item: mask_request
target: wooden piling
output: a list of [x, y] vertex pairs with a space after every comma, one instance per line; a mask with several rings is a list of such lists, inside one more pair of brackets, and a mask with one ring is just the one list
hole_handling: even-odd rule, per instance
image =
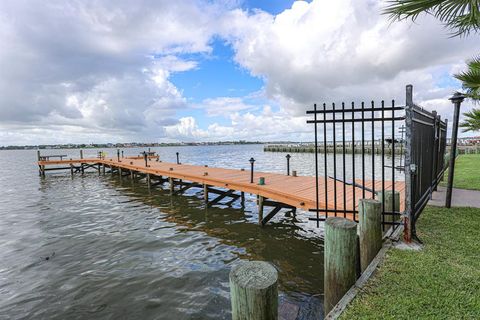
[[381, 212], [382, 204], [380, 201], [372, 199], [361, 199], [358, 206], [359, 222], [358, 226], [359, 234], [360, 256], [360, 265], [362, 273], [365, 270], [378, 253], [382, 246], [382, 219]]
[[229, 277], [232, 309], [232, 320], [245, 320], [249, 319], [264, 320], [273, 320], [278, 319], [278, 291], [277, 287], [278, 277], [278, 272], [273, 266], [266, 262], [262, 261], [251, 261], [242, 263], [231, 270]]
[[[385, 205], [384, 210], [382, 211], [388, 212], [392, 212], [392, 208], [395, 208], [394, 209], [397, 214], [395, 217], [398, 221], [400, 218], [400, 193], [399, 191], [395, 191], [395, 196], [392, 191], [393, 190], [385, 190], [387, 191], [380, 192], [379, 195], [379, 201]], [[386, 222], [390, 222], [390, 223], [394, 221], [394, 216], [390, 214], [386, 214], [384, 218], [385, 223]], [[387, 232], [389, 228], [387, 224], [387, 228]], [[384, 202], [382, 202], [382, 199], [384, 199]], [[395, 204], [394, 202], [395, 199]]]
[[169, 177], [168, 180], [169, 181], [170, 195], [173, 195], [174, 191], [174, 179], [171, 177]]
[[149, 173], [147, 173], [146, 176], [146, 182], [149, 190], [151, 187], [151, 177]]
[[80, 159], [83, 159], [83, 150], [80, 150]]
[[264, 202], [264, 197], [262, 196], [258, 196], [258, 224], [261, 225], [262, 225], [263, 216]]
[[356, 281], [357, 247], [357, 224], [353, 221], [339, 217], [331, 217], [326, 219], [325, 228], [324, 268], [324, 306], [325, 316], [331, 310]]
[[105, 165], [106, 164], [103, 164], [102, 167], [102, 174], [105, 175], [105, 170], [106, 172]]
[[207, 184], [203, 184], [204, 193], [204, 197], [205, 203], [208, 203], [209, 195], [208, 190], [208, 186]]
[[74, 172], [74, 168], [73, 164], [70, 164], [70, 169], [71, 175], [73, 178]]
[[245, 204], [245, 194], [242, 190], [241, 195], [241, 204], [244, 208]]

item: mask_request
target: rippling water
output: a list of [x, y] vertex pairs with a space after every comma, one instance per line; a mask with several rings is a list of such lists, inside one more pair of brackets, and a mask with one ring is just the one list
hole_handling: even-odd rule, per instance
[[[47, 172], [47, 178], [39, 178], [36, 163], [36, 151], [0, 151], [0, 319], [203, 319], [230, 318], [228, 275], [231, 268], [242, 260], [263, 260], [272, 262], [279, 271], [279, 286], [282, 301], [299, 305], [305, 317], [312, 310], [321, 308], [323, 284], [323, 244], [321, 239], [322, 229], [309, 222], [305, 214], [300, 213], [296, 219], [280, 214], [264, 229], [257, 225], [255, 198], [248, 195], [245, 209], [235, 204], [231, 207], [221, 205], [205, 209], [199, 189], [190, 189], [186, 195], [170, 197], [167, 190], [155, 189], [149, 192], [144, 182], [132, 182], [127, 178], [121, 179], [117, 176], [100, 176], [95, 171], [71, 178], [69, 172]], [[240, 146], [178, 147], [156, 148], [164, 161], [175, 161], [175, 151], [180, 151], [180, 161], [187, 163], [234, 168], [249, 168], [248, 158], [257, 158], [256, 169], [274, 172], [285, 172], [285, 153], [263, 153], [262, 145]], [[313, 174], [313, 154], [294, 154], [290, 166], [301, 174]], [[79, 150], [42, 150], [42, 154], [67, 154], [72, 157], [78, 157]], [[136, 155], [144, 149], [125, 149], [125, 155]], [[85, 150], [85, 157], [96, 155], [97, 150]], [[115, 150], [106, 150], [111, 155]]]

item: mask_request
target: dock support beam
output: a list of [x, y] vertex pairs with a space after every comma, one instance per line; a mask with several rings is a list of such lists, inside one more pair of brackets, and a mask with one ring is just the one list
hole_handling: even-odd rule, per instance
[[359, 202], [359, 223], [358, 227], [359, 231], [360, 257], [360, 261], [361, 271], [363, 272], [378, 253], [382, 246], [382, 238], [381, 209], [382, 205], [380, 201], [371, 199], [361, 199]]
[[278, 277], [278, 272], [273, 266], [266, 262], [262, 261], [252, 261], [250, 262], [245, 262], [233, 268], [230, 273], [229, 278], [231, 299], [232, 311], [232, 320], [254, 319], [259, 320], [274, 320], [278, 319], [278, 291], [277, 287]]
[[146, 182], [149, 190], [151, 187], [151, 179], [150, 174], [147, 173], [146, 176]]
[[325, 228], [324, 269], [324, 308], [326, 316], [355, 282], [357, 277], [357, 224], [350, 220], [338, 217], [331, 217], [326, 219]]

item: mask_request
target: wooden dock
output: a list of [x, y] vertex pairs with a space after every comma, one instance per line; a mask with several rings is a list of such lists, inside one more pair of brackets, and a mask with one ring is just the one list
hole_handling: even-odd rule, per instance
[[[51, 158], [40, 157], [38, 162], [40, 175], [44, 176], [46, 171], [55, 170], [70, 170], [71, 174], [82, 173], [89, 168], [97, 169], [99, 174], [117, 174], [121, 176], [144, 179], [150, 188], [167, 184], [172, 195], [181, 194], [191, 188], [203, 188], [206, 205], [214, 205], [226, 198], [232, 199], [230, 204], [239, 199], [244, 203], [244, 193], [257, 194], [259, 210], [259, 224], [264, 225], [283, 208], [289, 209], [295, 212], [297, 208], [307, 210], [316, 208], [315, 176], [292, 176], [276, 173], [258, 172], [254, 171], [252, 184], [250, 170], [217, 168], [195, 165], [170, 163], [159, 161], [158, 156], [149, 156], [147, 160], [142, 156], [121, 158], [89, 158], [61, 160], [51, 160]], [[318, 181], [319, 185], [319, 208], [326, 208], [337, 211], [338, 216], [345, 216], [350, 219], [354, 219], [352, 212], [357, 210], [358, 200], [363, 198], [363, 190], [362, 181], [356, 180], [356, 186], [329, 178], [320, 177]], [[375, 190], [380, 191], [382, 187], [382, 181], [365, 181], [365, 198], [371, 198], [373, 192], [369, 191], [375, 183]], [[405, 185], [403, 181], [397, 181], [395, 185], [395, 190], [400, 192], [400, 202], [402, 211]], [[392, 182], [385, 182], [385, 190], [391, 190]], [[273, 207], [269, 213], [264, 214], [264, 207]], [[261, 177], [265, 180], [264, 186], [258, 183]], [[337, 201], [333, 201], [335, 188]], [[325, 189], [328, 193], [326, 204], [325, 197]], [[336, 216], [331, 211], [327, 216]]]

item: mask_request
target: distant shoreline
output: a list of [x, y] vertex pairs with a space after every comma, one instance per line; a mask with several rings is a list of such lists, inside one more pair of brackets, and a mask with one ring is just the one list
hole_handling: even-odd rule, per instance
[[64, 144], [42, 145], [29, 145], [19, 146], [15, 145], [11, 146], [1, 146], [0, 150], [32, 150], [55, 149], [94, 149], [117, 148], [153, 148], [158, 147], [191, 146], [203, 146], [226, 145], [249, 145], [258, 144], [262, 145], [266, 144], [289, 143], [295, 143], [283, 141], [275, 142], [247, 141], [225, 141], [223, 142], [195, 142], [173, 143], [147, 143], [143, 144], [139, 143], [120, 143], [112, 144], [114, 143], [102, 144]]

